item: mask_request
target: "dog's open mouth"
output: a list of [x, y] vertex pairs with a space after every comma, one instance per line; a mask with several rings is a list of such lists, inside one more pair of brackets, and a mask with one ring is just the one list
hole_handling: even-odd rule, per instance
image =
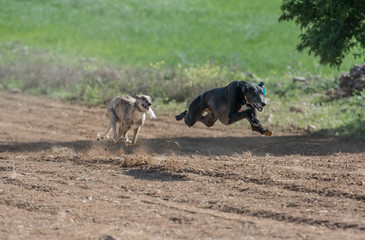
[[257, 104], [253, 104], [253, 105], [259, 112], [263, 112], [264, 111], [264, 107], [260, 106], [262, 105]]
[[142, 103], [142, 105], [146, 110], [150, 110], [148, 109], [150, 108], [148, 103]]

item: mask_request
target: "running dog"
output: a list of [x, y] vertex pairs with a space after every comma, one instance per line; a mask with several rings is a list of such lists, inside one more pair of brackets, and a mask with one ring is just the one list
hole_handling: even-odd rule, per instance
[[[108, 126], [105, 133], [97, 133], [97, 140], [102, 139], [107, 135], [109, 139], [110, 137], [108, 134], [112, 129], [113, 133], [113, 139], [114, 143], [118, 143], [123, 142], [127, 145], [135, 145], [141, 128], [145, 121], [146, 117], [146, 112], [151, 111], [150, 107], [152, 104], [152, 100], [150, 96], [144, 95], [138, 95], [134, 98], [128, 95], [125, 95], [121, 97], [116, 97], [107, 108], [106, 116], [109, 121]], [[131, 129], [135, 130], [132, 142], [128, 137], [127, 131]], [[120, 123], [119, 124], [118, 134], [117, 132], [116, 123]]]
[[243, 119], [247, 118], [251, 125], [252, 131], [255, 131], [267, 136], [271, 136], [272, 132], [267, 129], [264, 129], [259, 121], [256, 117], [256, 110], [262, 112], [266, 104], [264, 97], [265, 91], [263, 81], [258, 85], [245, 81], [233, 81], [226, 86], [221, 88], [216, 88], [205, 92], [193, 100], [190, 104], [188, 109], [181, 113], [175, 116], [177, 121], [184, 119], [186, 125], [190, 127], [194, 125], [198, 120], [208, 127], [212, 127], [218, 119], [225, 125], [229, 125]]

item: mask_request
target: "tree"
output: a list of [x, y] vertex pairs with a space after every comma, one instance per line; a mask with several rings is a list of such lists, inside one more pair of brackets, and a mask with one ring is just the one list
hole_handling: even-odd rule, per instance
[[343, 58], [353, 50], [356, 51], [355, 57], [360, 57], [365, 56], [365, 0], [283, 0], [281, 7], [282, 13], [278, 21], [287, 21], [294, 20], [300, 27], [302, 31], [300, 35], [301, 42], [297, 46], [298, 51], [302, 51], [308, 49], [309, 54], [313, 54], [320, 57], [320, 64], [329, 65], [333, 67], [341, 65]]

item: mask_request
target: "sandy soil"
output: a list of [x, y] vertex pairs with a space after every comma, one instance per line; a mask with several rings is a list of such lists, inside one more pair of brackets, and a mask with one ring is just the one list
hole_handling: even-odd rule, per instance
[[154, 121], [148, 120], [142, 129], [138, 144], [132, 148], [106, 141], [96, 141], [96, 133], [104, 130], [104, 109], [71, 104], [45, 98], [12, 93], [0, 92], [0, 239], [257, 239], [365, 239], [365, 143], [360, 141], [347, 141], [309, 136], [298, 136], [276, 132], [274, 137], [264, 137], [252, 132], [248, 127], [229, 127], [219, 124], [209, 129], [199, 123], [190, 129], [181, 122], [176, 122], [172, 116], [157, 114], [159, 118]]

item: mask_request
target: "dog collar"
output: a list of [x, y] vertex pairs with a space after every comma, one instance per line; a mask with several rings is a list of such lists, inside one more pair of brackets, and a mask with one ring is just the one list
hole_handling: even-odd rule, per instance
[[249, 103], [246, 96], [244, 94], [245, 101], [246, 99], [246, 104], [250, 104]]

